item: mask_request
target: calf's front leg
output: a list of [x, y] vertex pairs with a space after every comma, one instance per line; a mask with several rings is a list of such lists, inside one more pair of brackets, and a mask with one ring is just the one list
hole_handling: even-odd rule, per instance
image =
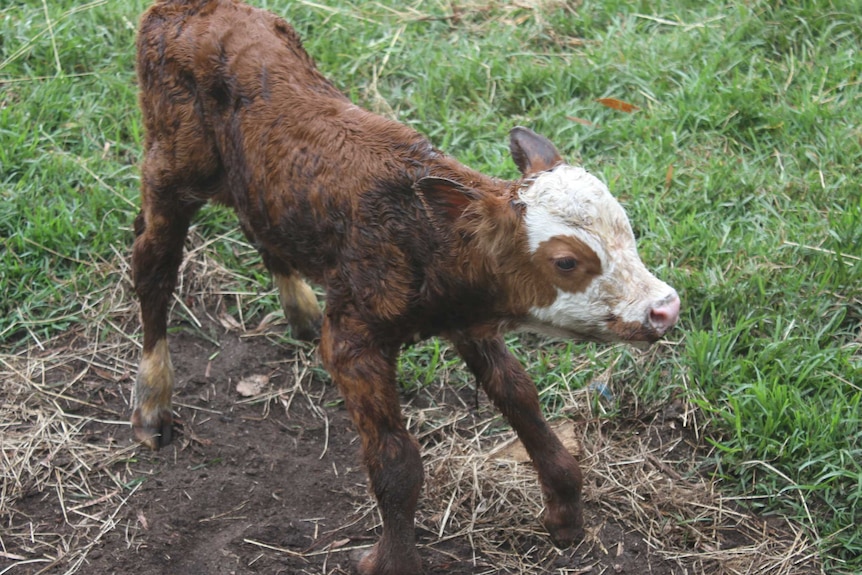
[[541, 412], [537, 390], [533, 382], [520, 363], [510, 352], [501, 336], [487, 339], [465, 339], [455, 342], [457, 350], [493, 402], [512, 425], [529, 454], [538, 474], [546, 505], [543, 522], [556, 546], [567, 547], [581, 541], [584, 535], [581, 493], [583, 480], [578, 462], [565, 448], [550, 428]]
[[380, 540], [358, 562], [357, 569], [361, 575], [420, 575], [421, 562], [415, 546], [414, 517], [423, 479], [423, 469], [417, 441], [406, 430], [402, 418], [396, 381], [396, 359], [398, 350], [379, 347], [363, 324], [343, 316], [334, 319], [327, 315], [323, 325], [320, 346], [321, 360], [338, 388], [361, 439], [363, 460], [367, 470], [371, 488], [376, 498], [383, 521], [383, 531]]

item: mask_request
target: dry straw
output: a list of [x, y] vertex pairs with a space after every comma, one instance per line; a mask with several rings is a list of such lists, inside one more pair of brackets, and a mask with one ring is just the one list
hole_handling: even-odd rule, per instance
[[[712, 481], [694, 472], [698, 458], [692, 450], [688, 462], [672, 456], [682, 438], [663, 445], [650, 425], [602, 421], [591, 416], [586, 394], [574, 394], [569, 411], [575, 421], [589, 421], [586, 426], [565, 420], [554, 425], [563, 442], [580, 456], [587, 484], [586, 489], [588, 534], [581, 550], [603, 545], [597, 534], [608, 522], [643, 540], [654, 557], [663, 559], [673, 572], [693, 574], [749, 574], [794, 575], [820, 572], [815, 550], [802, 528], [786, 520], [766, 521], [752, 516], [718, 493]], [[423, 435], [427, 484], [419, 524], [440, 538], [429, 546], [457, 537], [469, 539], [477, 556], [485, 558], [501, 572], [527, 574], [576, 572], [549, 568], [555, 557], [524, 557], [501, 549], [525, 549], [525, 543], [536, 538], [542, 504], [535, 473], [511, 431], [488, 435], [487, 428], [500, 428], [499, 421], [437, 408], [413, 413], [417, 428], [433, 430]], [[602, 549], [611, 558], [622, 549]]]
[[[131, 291], [126, 258], [118, 253], [114, 262], [93, 264], [93, 272], [113, 287], [97, 294], [82, 294], [81, 324], [50, 341], [31, 340], [31, 345], [0, 357], [0, 573], [84, 573], [87, 556], [112, 530], [123, 530], [135, 521], [128, 504], [135, 501], [137, 487], [127, 463], [136, 447], [114, 444], [104, 436], [94, 435], [89, 424], [127, 426], [125, 410], [111, 411], [103, 405], [128, 405], [128, 388], [138, 357], [136, 305]], [[578, 552], [598, 549], [612, 557], [620, 549], [604, 549], [597, 533], [609, 523], [648, 546], [650, 556], [677, 566], [676, 573], [794, 575], [819, 572], [818, 554], [803, 529], [785, 520], [767, 522], [747, 514], [717, 492], [711, 480], [698, 474], [696, 451], [676, 449], [682, 436], [664, 443], [656, 438], [654, 425], [596, 418], [586, 391], [570, 394], [562, 411], [569, 417], [558, 429], [565, 442], [580, 455], [587, 481], [588, 537]], [[487, 405], [477, 410], [457, 400], [429, 407], [426, 392], [424, 406], [406, 406], [405, 414], [423, 446], [427, 480], [417, 520], [429, 552], [447, 554], [447, 542], [457, 539], [472, 548], [477, 573], [594, 573], [589, 564], [576, 570], [556, 566], [563, 552], [550, 547], [537, 519], [543, 507], [534, 472], [507, 427]], [[172, 313], [188, 321], [251, 332], [260, 327], [224, 313], [226, 301], [243, 307], [259, 295], [241, 290], [237, 275], [208, 257], [206, 246], [213, 241], [236, 241], [225, 237], [205, 242], [192, 231]], [[326, 419], [323, 400], [300, 388], [313, 364], [297, 366], [297, 387], [271, 401], [297, 398], [317, 404], [316, 414]], [[54, 511], [52, 518], [25, 515], [27, 498], [37, 498]], [[377, 522], [375, 507], [363, 492], [360, 521]], [[206, 317], [198, 317], [184, 302], [194, 299], [208, 301]], [[691, 425], [695, 414], [686, 408], [673, 419], [679, 425]], [[93, 400], [113, 394], [113, 403]], [[238, 251], [252, 248], [237, 243]], [[249, 545], [269, 545], [249, 540]]]

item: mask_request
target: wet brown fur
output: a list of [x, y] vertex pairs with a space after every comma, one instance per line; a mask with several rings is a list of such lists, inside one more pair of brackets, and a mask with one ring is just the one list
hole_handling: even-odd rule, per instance
[[[133, 277], [141, 305], [144, 365], [169, 365], [166, 338], [167, 308], [182, 255], [183, 241], [194, 213], [209, 200], [234, 207], [242, 228], [277, 279], [284, 302], [292, 326], [307, 331], [321, 322], [300, 275], [326, 288], [320, 347], [322, 361], [337, 385], [361, 437], [365, 465], [384, 520], [382, 539], [357, 567], [364, 574], [418, 573], [421, 569], [413, 535], [413, 518], [423, 476], [418, 446], [403, 426], [395, 377], [396, 358], [403, 343], [437, 334], [451, 339], [488, 394], [519, 433], [537, 466], [548, 505], [546, 524], [558, 544], [571, 544], [582, 536], [580, 468], [549, 429], [541, 413], [535, 386], [504, 344], [501, 335], [536, 305], [546, 305], [554, 296], [532, 263], [515, 191], [521, 183], [493, 179], [471, 170], [431, 146], [425, 138], [403, 125], [358, 108], [320, 74], [291, 27], [276, 16], [231, 0], [157, 2], [142, 18], [137, 43], [140, 98], [146, 132], [142, 180], [142, 210], [135, 222]], [[170, 441], [170, 378], [149, 367], [138, 376], [133, 424], [137, 438], [155, 449]], [[513, 155], [526, 176], [560, 162], [559, 154], [520, 132], [513, 137]]]

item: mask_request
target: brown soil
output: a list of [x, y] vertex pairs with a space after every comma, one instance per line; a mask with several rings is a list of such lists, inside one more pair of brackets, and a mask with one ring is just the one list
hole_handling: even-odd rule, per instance
[[[380, 526], [359, 461], [357, 439], [337, 394], [314, 360], [314, 352], [268, 335], [244, 336], [211, 327], [210, 334], [182, 327], [170, 336], [178, 384], [174, 399], [181, 432], [172, 445], [156, 454], [132, 447], [124, 457], [107, 462], [103, 475], [126, 485], [125, 500], [107, 530], [76, 538], [55, 493], [34, 491], [18, 499], [3, 523], [9, 530], [0, 555], [0, 573], [65, 573], [69, 569], [60, 552], [41, 550], [8, 535], [26, 528], [58, 534], [56, 549], [97, 541], [84, 557], [80, 573], [146, 575], [352, 573], [351, 551], [374, 543]], [[445, 456], [426, 462], [427, 485], [416, 523], [421, 555], [427, 574], [553, 573], [557, 574], [602, 573], [655, 574], [723, 572], [721, 565], [694, 555], [703, 551], [702, 542], [691, 540], [692, 557], [672, 556], [649, 543], [652, 535], [632, 530], [631, 523], [618, 519], [618, 505], [602, 495], [606, 480], [593, 474], [585, 460], [588, 537], [580, 546], [562, 551], [553, 547], [537, 518], [541, 511], [537, 494], [525, 497], [490, 488], [482, 466]], [[412, 428], [430, 451], [453, 435], [477, 437], [476, 427], [505, 429], [482, 396], [478, 410], [474, 407], [474, 390], [465, 384], [458, 388], [436, 383], [413, 394], [404, 393]], [[125, 398], [132, 374], [119, 378], [86, 377], [69, 392], [77, 400], [60, 402], [69, 414], [95, 416], [81, 430], [93, 444], [130, 446], [129, 429], [110, 418], [128, 412]], [[655, 446], [674, 446], [662, 455], [679, 461], [694, 451], [692, 434], [669, 412], [637, 419], [609, 431], [594, 422], [588, 433], [642, 436]], [[235, 388], [243, 378], [262, 375], [270, 378], [261, 393], [243, 399]], [[714, 535], [725, 549], [753, 544], [754, 538], [741, 529]], [[445, 464], [469, 486], [463, 494], [435, 483]], [[533, 473], [526, 462], [507, 467], [491, 483], [506, 483], [512, 474]], [[83, 359], [63, 367], [69, 376], [88, 369]], [[659, 501], [639, 501], [647, 515]], [[33, 557], [54, 558], [54, 563], [21, 561]], [[583, 438], [584, 424], [575, 420], [577, 434]], [[670, 468], [663, 480], [680, 475]], [[481, 524], [467, 525], [479, 515]], [[103, 492], [111, 490], [106, 478]], [[448, 526], [439, 534], [441, 521]]]

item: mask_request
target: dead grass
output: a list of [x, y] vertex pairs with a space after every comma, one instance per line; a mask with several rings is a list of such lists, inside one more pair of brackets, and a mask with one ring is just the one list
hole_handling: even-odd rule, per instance
[[[0, 575], [28, 566], [29, 572], [79, 573], [88, 554], [110, 530], [128, 529], [129, 522], [119, 520], [138, 489], [125, 465], [137, 447], [114, 444], [85, 430], [86, 423], [126, 426], [126, 415], [86, 401], [90, 393], [118, 394], [126, 405], [138, 354], [136, 304], [131, 295], [126, 259], [119, 254], [116, 261], [94, 267], [94, 272], [113, 276], [112, 290], [81, 297], [86, 322], [52, 341], [36, 342], [17, 352], [0, 354], [0, 451], [3, 455], [0, 482]], [[585, 545], [602, 545], [596, 534], [604, 521], [614, 521], [644, 540], [651, 552], [679, 565], [681, 573], [790, 575], [821, 572], [816, 550], [800, 527], [782, 519], [766, 521], [746, 514], [716, 491], [714, 483], [697, 473], [697, 453], [692, 449], [677, 449], [682, 439], [665, 442], [650, 424], [601, 419], [592, 414], [587, 393], [572, 393], [565, 413], [572, 419], [559, 427], [566, 443], [579, 453], [587, 482], [585, 496], [594, 511]], [[428, 547], [445, 554], [445, 542], [460, 537], [470, 542], [476, 554], [496, 567], [488, 572], [545, 573], [557, 550], [517, 553], [530, 538], [544, 538], [539, 526], [542, 503], [534, 472], [498, 416], [489, 410], [476, 413], [465, 405], [407, 407], [405, 414], [424, 447], [426, 485], [417, 526], [436, 536]], [[191, 298], [212, 298], [217, 321], [229, 329], [251, 330], [245, 319], [224, 313], [225, 299], [235, 299], [240, 306], [254, 296], [240, 290], [234, 274], [207, 257], [206, 242], [193, 235], [183, 268], [174, 312], [195, 318], [184, 302]], [[55, 510], [53, 522], [38, 521], [21, 510], [28, 497], [49, 501]], [[672, 417], [672, 425], [691, 425], [693, 413], [685, 406]], [[366, 515], [376, 513], [370, 502], [365, 508]], [[125, 533], [131, 547], [134, 534]], [[619, 549], [605, 549], [612, 557]], [[86, 366], [76, 372], [71, 366]]]
[[[680, 461], [673, 454], [682, 438], [663, 445], [649, 425], [639, 428], [631, 422], [602, 421], [591, 414], [586, 393], [574, 394], [567, 410], [576, 424], [566, 420], [554, 424], [559, 436], [581, 460], [586, 481], [585, 498], [602, 512], [588, 520], [588, 536], [583, 545], [603, 545], [596, 535], [604, 522], [613, 521], [643, 539], [653, 553], [679, 565], [680, 573], [792, 575], [820, 572], [816, 550], [801, 527], [785, 519], [764, 520], [741, 511], [738, 505], [717, 493], [714, 482], [696, 473], [697, 453], [689, 450], [687, 460]], [[544, 573], [549, 557], [532, 557], [529, 564], [515, 554], [500, 550], [523, 548], [523, 540], [537, 535], [542, 503], [536, 477], [523, 449], [511, 431], [488, 435], [487, 429], [500, 426], [495, 415], [464, 428], [461, 422], [473, 420], [468, 412], [445, 409], [407, 411], [416, 422], [426, 463], [426, 486], [419, 525], [437, 534], [441, 541], [461, 536], [470, 540], [478, 556], [490, 557], [503, 573]], [[604, 550], [610, 557], [623, 551], [619, 548]]]
[[[13, 566], [30, 563], [45, 564], [38, 574], [61, 564], [67, 567], [65, 573], [76, 573], [88, 553], [104, 534], [118, 526], [116, 519], [135, 489], [109, 470], [135, 450], [133, 446], [119, 447], [92, 437], [81, 429], [95, 417], [78, 415], [75, 411], [84, 406], [101, 410], [103, 423], [125, 425], [122, 414], [105, 411], [75, 397], [75, 386], [85, 385], [89, 369], [99, 370], [102, 356], [116, 352], [120, 358], [123, 352], [116, 348], [84, 350], [90, 366], [86, 372], [75, 374], [65, 369], [71, 362], [81, 358], [81, 348], [53, 347], [57, 342], [43, 342], [44, 351], [35, 346], [19, 355], [0, 355], [0, 373], [2, 404], [0, 408], [2, 467], [0, 490], [0, 518], [4, 527], [0, 533], [0, 558], [11, 561]], [[56, 510], [57, 531], [47, 528], [45, 523], [34, 521], [18, 510], [17, 503], [31, 497], [51, 500]], [[65, 371], [62, 385], [47, 385], [46, 380], [57, 370]]]
[[[82, 399], [96, 386], [100, 393], [120, 395], [127, 406], [131, 379], [137, 368], [139, 343], [135, 335], [138, 329], [137, 304], [132, 294], [127, 257], [119, 253], [113, 262], [92, 264], [91, 272], [100, 276], [99, 284], [112, 286], [101, 292], [79, 295], [81, 323], [51, 340], [42, 341], [31, 335], [31, 345], [14, 353], [0, 353], [0, 526], [0, 575], [27, 564], [35, 574], [51, 571], [66, 574], [78, 573], [86, 557], [108, 531], [121, 527], [117, 519], [129, 499], [133, 497], [138, 485], [130, 479], [134, 474], [115, 471], [137, 451], [136, 445], [115, 445], [84, 430], [88, 423], [126, 427], [128, 415]], [[203, 250], [209, 244], [192, 232], [182, 269], [173, 312], [201, 324], [184, 302], [188, 298], [210, 296], [220, 303], [233, 293], [216, 291], [215, 285], [234, 285], [230, 274]], [[46, 528], [43, 520], [26, 516], [20, 509], [20, 501], [33, 497], [50, 501], [56, 511], [54, 519], [57, 529]], [[85, 365], [77, 373], [71, 366]], [[115, 383], [105, 388], [104, 381]]]

